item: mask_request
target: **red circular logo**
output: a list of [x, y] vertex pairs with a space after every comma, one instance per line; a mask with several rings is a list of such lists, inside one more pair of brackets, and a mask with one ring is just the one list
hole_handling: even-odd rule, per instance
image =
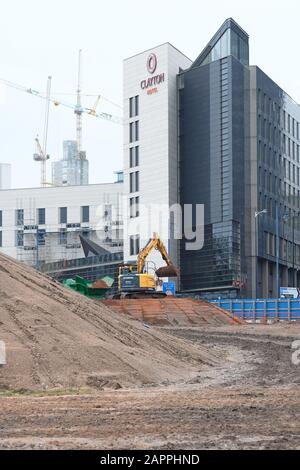
[[153, 53], [152, 53], [148, 56], [147, 63], [147, 69], [149, 73], [153, 74], [155, 72], [157, 65], [157, 58], [155, 54]]

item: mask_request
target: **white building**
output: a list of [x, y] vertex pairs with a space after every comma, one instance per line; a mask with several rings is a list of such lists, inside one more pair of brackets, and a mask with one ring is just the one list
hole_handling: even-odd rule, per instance
[[10, 189], [11, 187], [11, 165], [9, 164], [4, 163], [0, 163], [0, 190]]
[[79, 237], [80, 234], [95, 242], [110, 252], [119, 251], [123, 244], [122, 221], [122, 203], [123, 183], [118, 183], [79, 186], [21, 189], [16, 189], [0, 191], [0, 250], [6, 254], [32, 265], [69, 259], [80, 258], [84, 256]]
[[[125, 118], [124, 135], [124, 193], [127, 199], [128, 214], [124, 214], [124, 260], [134, 260], [139, 250], [146, 243], [153, 232], [159, 232], [175, 264], [177, 262], [178, 249], [176, 241], [170, 240], [168, 235], [169, 227], [168, 208], [174, 204], [178, 203], [178, 167], [177, 126], [177, 75], [181, 68], [186, 69], [192, 62], [168, 42], [159, 46], [141, 53], [129, 58], [124, 61], [124, 114]], [[158, 253], [154, 252], [149, 256], [149, 260], [155, 262], [156, 268], [164, 264]], [[159, 212], [164, 207], [167, 211], [166, 216], [159, 217]]]

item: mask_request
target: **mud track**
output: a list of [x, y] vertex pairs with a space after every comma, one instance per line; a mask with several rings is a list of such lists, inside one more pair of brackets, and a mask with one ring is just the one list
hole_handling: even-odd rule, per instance
[[168, 333], [208, 347], [217, 353], [221, 352], [226, 360], [218, 367], [200, 372], [197, 378], [172, 384], [166, 382], [163, 386], [104, 391], [88, 396], [38, 397], [0, 397], [0, 448], [30, 448], [45, 449], [72, 448], [111, 449], [115, 448], [166, 449], [300, 449], [300, 367], [291, 363], [291, 342], [300, 338], [300, 325], [277, 325], [271, 326], [247, 325], [242, 327], [215, 327], [191, 329], [167, 329]]

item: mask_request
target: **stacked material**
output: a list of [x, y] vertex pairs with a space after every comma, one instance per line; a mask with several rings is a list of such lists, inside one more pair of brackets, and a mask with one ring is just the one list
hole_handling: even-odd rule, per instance
[[228, 312], [212, 304], [205, 301], [188, 298], [178, 298], [172, 296], [161, 299], [136, 299], [104, 300], [105, 305], [124, 316], [128, 316], [137, 319], [150, 325], [167, 326], [192, 327], [233, 324], [240, 323], [239, 321], [230, 317]]

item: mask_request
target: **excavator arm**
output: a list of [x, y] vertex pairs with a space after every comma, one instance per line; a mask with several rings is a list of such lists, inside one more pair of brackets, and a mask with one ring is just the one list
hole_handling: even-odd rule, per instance
[[151, 238], [147, 244], [140, 252], [138, 256], [137, 269], [138, 273], [142, 273], [144, 268], [146, 259], [150, 253], [153, 249], [157, 249], [160, 253], [163, 259], [166, 263], [168, 268], [160, 268], [157, 272], [160, 277], [174, 277], [179, 275], [179, 271], [173, 264], [163, 243], [157, 233], [153, 233], [153, 238]]

